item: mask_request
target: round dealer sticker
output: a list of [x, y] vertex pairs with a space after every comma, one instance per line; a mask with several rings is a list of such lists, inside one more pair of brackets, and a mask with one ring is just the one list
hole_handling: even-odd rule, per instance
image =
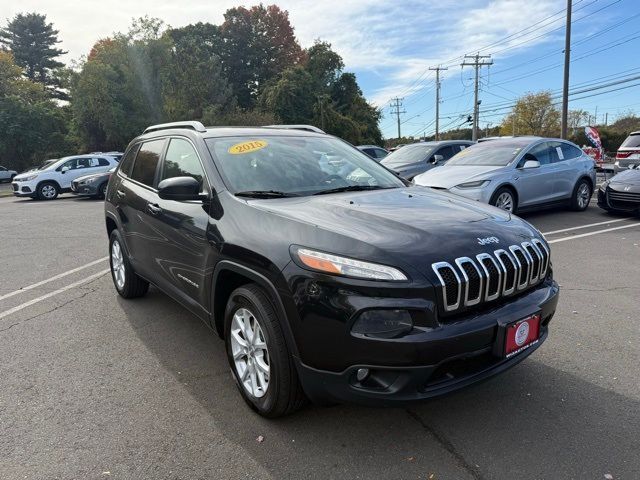
[[256, 151], [264, 148], [269, 144], [263, 140], [253, 140], [251, 141], [247, 141], [233, 145], [228, 149], [228, 153], [236, 155], [237, 154], [244, 154]]
[[518, 346], [522, 346], [526, 341], [528, 339], [530, 327], [529, 329], [529, 324], [526, 320], [517, 327], [515, 334], [515, 341]]

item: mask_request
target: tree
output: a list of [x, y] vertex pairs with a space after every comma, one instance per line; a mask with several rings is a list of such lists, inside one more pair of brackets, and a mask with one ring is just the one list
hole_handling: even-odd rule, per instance
[[66, 153], [70, 147], [66, 140], [69, 115], [68, 109], [59, 107], [49, 96], [43, 85], [22, 77], [22, 68], [15, 63], [11, 53], [0, 51], [0, 126], [0, 159], [5, 166], [18, 170], [22, 170], [40, 161], [45, 157], [56, 156]]
[[22, 67], [28, 79], [39, 82], [46, 86], [56, 97], [65, 98], [65, 93], [59, 89], [60, 85], [54, 71], [64, 65], [55, 59], [67, 52], [55, 47], [58, 42], [58, 31], [54, 29], [52, 24], [46, 22], [46, 16], [35, 13], [26, 14], [18, 14], [8, 23], [7, 27], [0, 29], [0, 44], [12, 52], [16, 64]]
[[261, 102], [267, 110], [272, 112], [276, 115], [285, 123], [309, 123], [314, 113], [314, 104], [316, 99], [313, 87], [313, 81], [311, 75], [301, 66], [299, 65], [285, 70], [277, 81], [266, 87], [261, 98]]
[[219, 30], [219, 50], [224, 70], [240, 108], [249, 108], [253, 107], [262, 89], [271, 80], [286, 69], [299, 63], [303, 57], [303, 52], [295, 37], [287, 12], [274, 5], [266, 7], [260, 5], [249, 8], [239, 7], [227, 10], [224, 16], [225, 20]]
[[500, 130], [501, 135], [524, 135], [557, 136], [560, 128], [560, 111], [554, 106], [550, 91], [544, 91], [537, 93], [529, 93], [519, 99], [511, 112], [503, 120]]

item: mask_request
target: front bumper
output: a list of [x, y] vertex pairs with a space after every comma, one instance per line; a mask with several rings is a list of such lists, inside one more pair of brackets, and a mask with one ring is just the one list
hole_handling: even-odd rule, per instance
[[16, 181], [14, 180], [12, 183], [13, 195], [19, 197], [32, 197], [36, 195], [36, 182], [32, 181], [28, 181], [24, 182]]
[[[425, 399], [452, 391], [493, 376], [509, 368], [528, 356], [544, 342], [548, 334], [548, 326], [556, 310], [559, 292], [557, 283], [549, 277], [543, 282], [520, 294], [455, 315], [438, 314], [432, 286], [426, 284], [369, 288], [368, 283], [335, 278], [332, 282], [323, 282], [321, 276], [312, 278], [295, 275], [288, 280], [292, 296], [284, 301], [299, 357], [295, 359], [300, 379], [307, 396], [317, 402], [335, 401], [377, 406], [394, 405]], [[352, 333], [354, 322], [361, 312], [376, 309], [394, 309], [410, 311], [414, 320], [414, 330], [398, 338], [386, 339], [368, 337]], [[502, 325], [523, 319], [537, 312], [541, 317], [540, 334], [537, 344], [508, 359], [494, 352], [502, 337]], [[366, 368], [370, 372], [365, 381], [357, 381], [357, 371]], [[284, 273], [295, 273], [289, 267]]]
[[640, 194], [623, 192], [607, 189], [607, 191], [603, 191], [598, 189], [597, 203], [599, 207], [605, 210], [631, 214], [640, 215]]
[[447, 190], [450, 193], [460, 196], [483, 203], [489, 203], [493, 192], [489, 185], [484, 187], [478, 188], [467, 188], [463, 189], [461, 188], [453, 187]]

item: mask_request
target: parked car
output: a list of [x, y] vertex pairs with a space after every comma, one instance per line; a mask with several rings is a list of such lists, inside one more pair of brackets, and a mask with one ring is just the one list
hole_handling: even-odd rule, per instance
[[361, 145], [356, 147], [365, 153], [372, 158], [378, 161], [386, 157], [390, 153], [385, 149], [375, 145]]
[[71, 191], [71, 182], [77, 178], [84, 175], [104, 172], [119, 164], [114, 158], [109, 156], [79, 155], [62, 158], [39, 170], [29, 172], [15, 176], [12, 183], [14, 195], [20, 197], [29, 197], [42, 200], [54, 200], [60, 193]]
[[[546, 339], [558, 299], [558, 284], [553, 281], [548, 243], [529, 223], [492, 207], [409, 184], [336, 137], [304, 130], [246, 127], [205, 128], [198, 121], [152, 126], [130, 144], [108, 186], [105, 209], [111, 271], [115, 289], [124, 299], [144, 296], [151, 282], [201, 318], [224, 339], [231, 370], [243, 399], [260, 414], [271, 418], [295, 411], [306, 396], [317, 402], [353, 402], [372, 405], [399, 405], [449, 392], [504, 371], [529, 355]], [[326, 152], [347, 166], [332, 174], [323, 170]]]
[[98, 199], [105, 198], [108, 182], [111, 176], [115, 172], [116, 166], [106, 172], [96, 173], [83, 176], [77, 178], [71, 182], [71, 193], [81, 196], [89, 196]]
[[386, 167], [392, 170], [405, 179], [410, 180], [416, 176], [438, 166], [444, 165], [448, 160], [456, 154], [469, 146], [473, 145], [472, 141], [444, 141], [422, 142], [410, 144], [388, 155], [381, 163]]
[[608, 211], [623, 213], [640, 214], [640, 163], [633, 167], [626, 169], [603, 183], [598, 190], [598, 205], [602, 208]]
[[616, 158], [614, 165], [614, 173], [618, 173], [636, 165], [640, 164], [640, 131], [632, 132], [630, 134], [621, 145], [617, 151]]
[[579, 212], [588, 207], [596, 182], [595, 163], [573, 143], [558, 139], [533, 137], [518, 137], [511, 139], [498, 139], [474, 145], [457, 154], [444, 166], [429, 171], [415, 178], [416, 184], [448, 191], [464, 197], [493, 205], [510, 212], [518, 212], [558, 205], [567, 205]]
[[7, 169], [6, 167], [0, 166], [0, 182], [11, 182], [16, 175], [17, 175], [17, 171]]

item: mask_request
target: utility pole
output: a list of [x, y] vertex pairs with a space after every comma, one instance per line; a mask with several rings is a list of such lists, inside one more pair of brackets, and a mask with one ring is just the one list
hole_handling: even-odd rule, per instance
[[445, 70], [449, 68], [437, 66], [439, 67], [429, 67], [429, 70], [436, 71], [436, 100], [435, 109], [436, 107], [435, 114], [435, 140], [439, 140], [439, 116], [440, 94], [440, 89], [441, 85], [440, 80], [440, 71]]
[[[400, 115], [406, 113], [406, 111], [404, 110], [400, 111], [400, 107], [402, 106], [402, 102], [403, 98], [400, 98], [396, 97], [393, 102], [390, 106], [392, 108], [392, 114], [397, 115], [397, 119], [398, 139], [402, 138], [401, 137], [401, 128]], [[395, 110], [394, 112], [393, 110], [394, 108]]]
[[563, 86], [562, 105], [561, 128], [561, 139], [567, 139], [568, 114], [568, 100], [570, 60], [571, 34], [571, 24], [572, 4], [572, 0], [567, 0], [566, 23], [565, 40], [564, 73]]
[[605, 113], [605, 118], [604, 125], [607, 126], [608, 124], [608, 112]]
[[[476, 141], [478, 134], [479, 106], [478, 94], [479, 86], [479, 69], [483, 66], [488, 66], [493, 64], [493, 60], [491, 60], [491, 55], [480, 55], [478, 53], [475, 55], [464, 55], [465, 60], [464, 60], [461, 66], [473, 66], [475, 69], [474, 96], [474, 108], [472, 134], [472, 141]], [[473, 59], [473, 61], [467, 61], [466, 59]]]

